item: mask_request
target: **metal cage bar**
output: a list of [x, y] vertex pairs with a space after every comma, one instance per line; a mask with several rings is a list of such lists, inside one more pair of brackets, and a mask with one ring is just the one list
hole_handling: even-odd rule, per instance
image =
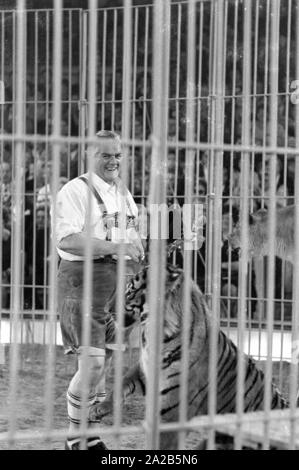
[[[80, 434], [81, 438], [80, 449], [86, 449], [86, 435], [88, 428], [88, 412], [87, 403], [89, 396], [89, 385], [91, 372], [88, 361], [88, 351], [87, 346], [90, 346], [91, 328], [92, 294], [93, 271], [92, 273], [92, 261], [93, 253], [91, 239], [91, 208], [92, 192], [88, 190], [88, 204], [86, 216], [86, 236], [87, 242], [84, 251], [85, 257], [83, 271], [83, 298], [82, 313], [83, 317], [82, 344], [84, 348], [82, 354], [82, 372], [81, 405], [81, 411]], [[87, 81], [88, 97], [88, 124], [87, 135], [94, 138], [96, 131], [95, 125], [96, 121], [96, 93], [97, 49], [97, 42], [93, 39], [97, 37], [97, 13], [95, 0], [89, 0], [89, 11], [90, 13], [88, 27], [88, 65], [89, 73]], [[94, 165], [92, 147], [87, 147], [87, 164], [88, 180], [92, 185], [93, 177], [93, 169]]]
[[[298, 338], [299, 327], [298, 320], [298, 310], [299, 300], [298, 296], [299, 264], [299, 245], [298, 241], [299, 233], [299, 193], [298, 189], [299, 179], [299, 158], [298, 154], [295, 158], [295, 173], [294, 177], [295, 199], [294, 241], [294, 261], [295, 261], [293, 274], [293, 312], [292, 335], [292, 360], [290, 370], [290, 427], [289, 448], [292, 450], [296, 448], [296, 437], [298, 430], [298, 423], [295, 418], [296, 410], [299, 401], [298, 384], [298, 358], [299, 360], [298, 347], [299, 343]], [[296, 0], [296, 12], [295, 23], [296, 27], [295, 40], [296, 62], [295, 64], [296, 76], [299, 76], [299, 60], [298, 56], [299, 48], [299, 2]], [[295, 111], [295, 133], [296, 149], [299, 145], [299, 109], [297, 104]]]
[[[208, 438], [208, 448], [213, 450], [215, 443], [215, 429], [213, 425], [213, 421], [216, 413], [217, 399], [217, 365], [218, 335], [217, 324], [220, 317], [220, 275], [221, 255], [220, 251], [222, 226], [221, 222], [222, 214], [222, 192], [223, 150], [217, 150], [214, 155], [214, 178], [213, 221], [212, 244], [213, 248], [212, 267], [212, 283], [213, 287], [212, 291], [211, 308], [213, 315], [211, 326], [209, 350], [209, 385], [208, 410], [211, 421], [211, 427]], [[215, 2], [214, 17], [214, 53], [215, 61], [213, 69], [213, 76], [214, 80], [213, 87], [213, 119], [215, 120], [213, 137], [214, 141], [219, 144], [223, 142], [224, 106], [223, 98], [224, 94], [223, 65], [223, 48], [224, 42], [223, 38], [224, 28], [223, 24], [224, 12], [224, 2], [220, 0]]]
[[[166, 198], [166, 189], [165, 172], [166, 166], [168, 121], [169, 71], [169, 46], [170, 4], [169, 0], [162, 3], [156, 0], [154, 4], [153, 16], [154, 22], [154, 42], [153, 46], [155, 53], [153, 59], [153, 119], [152, 126], [153, 130], [152, 145], [150, 191], [149, 198], [150, 210], [156, 206], [163, 204]], [[163, 316], [164, 295], [165, 263], [164, 257], [165, 249], [165, 240], [158, 235], [157, 239], [150, 239], [150, 246], [149, 261], [152, 268], [150, 270], [148, 295], [150, 316], [149, 321], [149, 341], [153, 348], [153, 352], [149, 360], [149, 374], [152, 379], [148, 385], [148, 390], [146, 400], [146, 418], [145, 422], [146, 440], [146, 448], [154, 449], [159, 447], [159, 406], [160, 402], [159, 393], [160, 376], [156, 372], [157, 366], [161, 360], [161, 351]]]
[[[235, 449], [241, 450], [242, 444], [242, 421], [244, 406], [245, 371], [244, 354], [244, 337], [246, 310], [247, 270], [248, 259], [247, 258], [248, 253], [247, 249], [248, 245], [248, 224], [249, 192], [248, 186], [250, 166], [249, 153], [244, 153], [241, 158], [241, 173], [242, 183], [241, 187], [240, 216], [242, 230], [241, 233], [241, 242], [243, 249], [240, 265], [239, 278], [240, 276], [239, 287], [238, 326], [238, 345], [239, 351], [237, 373], [237, 387], [236, 410], [240, 425], [236, 426], [235, 445]], [[250, 143], [251, 137], [250, 115], [251, 107], [250, 93], [251, 89], [251, 23], [252, 13], [250, 1], [245, 1], [243, 7], [243, 27], [244, 31], [243, 40], [243, 91], [242, 114], [242, 142], [246, 144]]]
[[[267, 449], [269, 445], [269, 413], [271, 406], [271, 389], [272, 367], [272, 345], [273, 329], [274, 307], [274, 271], [275, 267], [274, 263], [275, 239], [274, 235], [276, 230], [276, 214], [275, 210], [276, 202], [276, 174], [277, 154], [272, 154], [270, 161], [269, 213], [269, 242], [270, 254], [268, 259], [267, 268], [269, 273], [267, 291], [268, 302], [267, 307], [267, 331], [268, 337], [267, 352], [268, 354], [265, 374], [266, 378], [265, 389], [265, 439], [263, 443], [263, 448]], [[269, 69], [270, 95], [269, 111], [270, 119], [270, 145], [277, 145], [277, 103], [278, 81], [278, 61], [279, 39], [279, 15], [280, 1], [271, 2], [270, 31], [270, 65]]]
[[[20, 320], [21, 286], [22, 267], [21, 262], [22, 246], [22, 242], [23, 200], [22, 190], [23, 184], [22, 177], [23, 161], [22, 157], [23, 151], [23, 144], [20, 140], [15, 147], [15, 166], [14, 164], [15, 180], [14, 198], [15, 206], [15, 220], [12, 231], [14, 251], [14, 255], [12, 261], [12, 290], [13, 298], [11, 307], [12, 329], [12, 346], [10, 352], [10, 392], [11, 402], [9, 412], [9, 440], [13, 444], [13, 437], [17, 425], [16, 418], [16, 411], [14, 405], [17, 399], [18, 379], [19, 352], [18, 343], [18, 323]], [[25, 4], [24, 0], [18, 0], [16, 13], [17, 19], [17, 24], [16, 71], [17, 76], [16, 85], [16, 105], [15, 124], [17, 133], [24, 134], [24, 83], [22, 79], [24, 73], [25, 61], [25, 53], [24, 49], [25, 43]]]
[[[126, 261], [125, 256], [124, 243], [120, 243], [118, 255], [117, 276], [117, 286], [116, 315], [119, 327], [116, 336], [116, 342], [118, 346], [115, 356], [115, 371], [114, 394], [114, 420], [116, 445], [118, 446], [120, 442], [120, 431], [122, 419], [122, 404], [123, 364], [123, 354], [121, 348], [123, 341], [124, 313], [123, 308], [126, 279]], [[130, 134], [130, 126], [132, 113], [131, 104], [131, 98], [132, 90], [131, 86], [132, 70], [132, 32], [132, 5], [131, 0], [125, 0], [123, 22], [124, 26], [123, 39], [124, 50], [123, 51], [123, 83], [122, 106], [122, 135], [128, 139]], [[128, 178], [128, 165], [129, 147], [125, 145], [124, 150], [125, 159], [123, 167], [122, 178], [126, 186]], [[122, 199], [122, 214], [126, 214], [126, 204], [124, 196]], [[121, 225], [121, 229], [125, 231], [125, 218], [122, 216]]]
[[[187, 238], [184, 242], [184, 262], [183, 266], [184, 272], [183, 303], [183, 307], [184, 313], [182, 325], [182, 349], [181, 366], [180, 387], [179, 402], [180, 400], [179, 420], [182, 424], [187, 421], [188, 413], [189, 359], [189, 343], [191, 323], [191, 298], [192, 254], [192, 243]], [[186, 117], [186, 141], [193, 141], [195, 136], [195, 53], [196, 14], [195, 3], [193, 0], [188, 3], [188, 29], [187, 46], [188, 50], [187, 63], [187, 87], [186, 94], [187, 98]], [[191, 150], [186, 152], [185, 179], [185, 194], [183, 210], [190, 225], [192, 214], [190, 209], [192, 208], [194, 189], [194, 179], [195, 153]], [[179, 434], [178, 445], [180, 449], [185, 449], [185, 440], [186, 434], [183, 432]]]
[[[49, 307], [49, 346], [47, 358], [47, 374], [45, 384], [45, 403], [46, 407], [45, 418], [45, 430], [49, 433], [53, 425], [53, 419], [54, 399], [55, 393], [54, 388], [55, 362], [56, 350], [55, 346], [56, 342], [56, 323], [57, 301], [57, 262], [55, 236], [50, 248], [51, 252], [49, 271], [50, 284]], [[59, 136], [61, 132], [61, 92], [62, 70], [62, 17], [61, 2], [55, 0], [53, 20], [54, 26], [53, 63], [53, 120], [52, 133]], [[55, 209], [56, 195], [58, 188], [60, 153], [60, 144], [53, 144], [53, 159], [52, 168], [51, 187], [53, 202], [53, 211], [52, 215], [54, 225], [56, 220], [56, 213]]]

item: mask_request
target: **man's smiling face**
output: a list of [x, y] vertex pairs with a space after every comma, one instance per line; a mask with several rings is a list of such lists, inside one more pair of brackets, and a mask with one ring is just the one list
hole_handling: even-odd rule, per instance
[[120, 162], [122, 158], [121, 147], [121, 142], [117, 139], [101, 139], [101, 141], [97, 147], [95, 151], [94, 158], [94, 170], [96, 174], [109, 184], [112, 184], [119, 175], [120, 167]]

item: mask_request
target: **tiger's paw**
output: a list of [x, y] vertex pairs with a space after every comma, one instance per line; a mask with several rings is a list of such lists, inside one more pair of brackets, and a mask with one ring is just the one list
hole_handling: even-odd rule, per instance
[[105, 401], [101, 403], [97, 403], [91, 406], [89, 410], [88, 421], [91, 422], [101, 422], [104, 417], [112, 413], [112, 403], [105, 400]]

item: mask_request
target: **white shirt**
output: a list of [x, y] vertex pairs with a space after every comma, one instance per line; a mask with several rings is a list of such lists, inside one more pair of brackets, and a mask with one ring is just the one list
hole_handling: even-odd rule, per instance
[[[64, 238], [71, 234], [87, 232], [88, 203], [90, 206], [90, 237], [105, 240], [107, 235], [103, 221], [103, 210], [91, 190], [84, 181], [77, 177], [64, 185], [57, 195], [56, 212], [56, 221], [55, 228], [57, 244]], [[107, 183], [101, 178], [92, 172], [92, 184], [101, 197], [106, 207], [108, 214], [118, 212], [122, 212], [124, 207], [127, 215], [132, 215], [138, 218], [138, 209], [129, 191], [122, 191], [122, 183], [119, 181], [111, 185]], [[120, 236], [120, 229], [113, 229], [111, 241], [120, 243], [121, 239], [128, 242], [137, 235], [135, 229], [128, 228], [125, 232], [124, 236]], [[82, 261], [84, 257], [68, 253], [57, 248], [58, 253], [62, 259], [72, 261]], [[88, 172], [81, 176], [88, 178]], [[127, 198], [129, 202], [129, 208], [126, 200]]]

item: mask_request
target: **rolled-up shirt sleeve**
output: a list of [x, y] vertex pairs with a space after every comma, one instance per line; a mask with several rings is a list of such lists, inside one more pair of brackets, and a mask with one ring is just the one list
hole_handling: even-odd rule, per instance
[[84, 201], [86, 196], [82, 190], [83, 189], [80, 184], [76, 185], [69, 185], [67, 184], [57, 193], [56, 206], [55, 232], [57, 244], [64, 238], [70, 235], [82, 232], [84, 228], [86, 212]]

